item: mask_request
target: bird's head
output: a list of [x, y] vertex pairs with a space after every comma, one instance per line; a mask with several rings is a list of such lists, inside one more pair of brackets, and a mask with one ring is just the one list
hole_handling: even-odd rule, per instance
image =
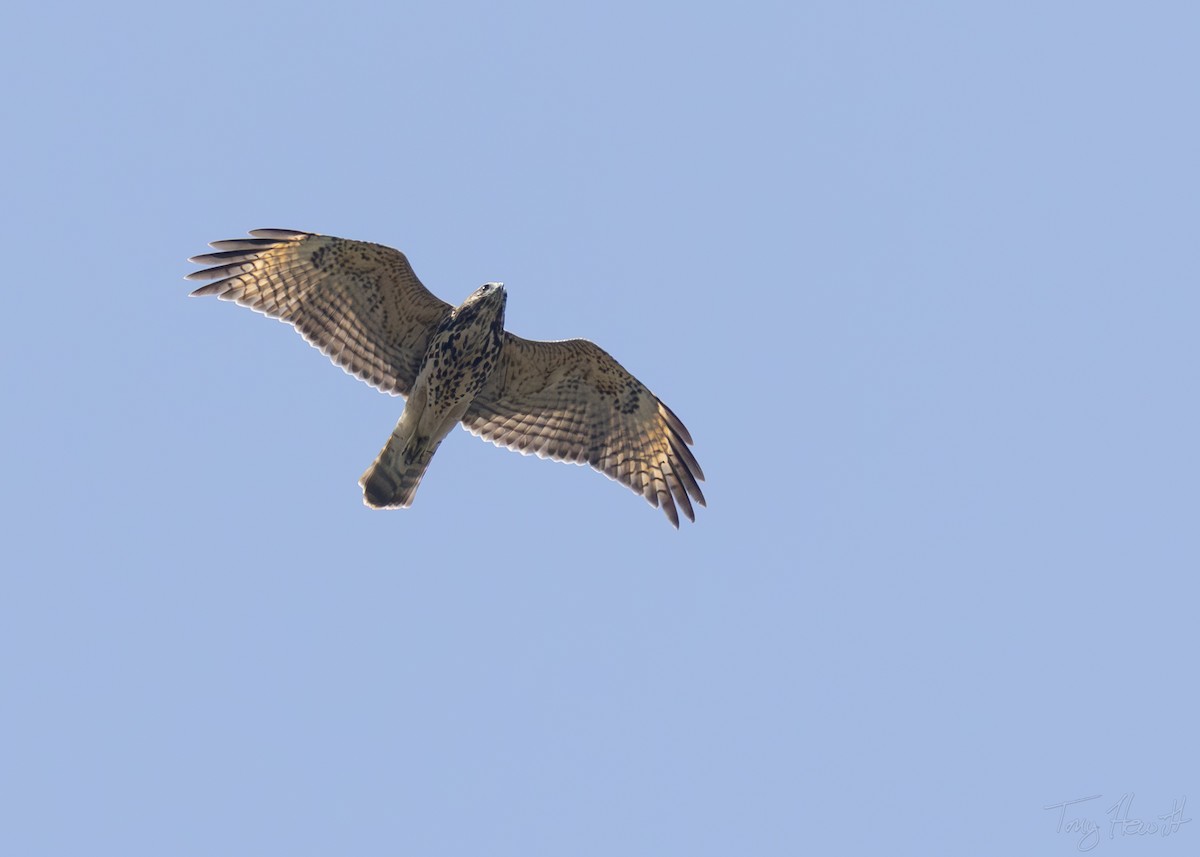
[[504, 290], [504, 283], [484, 283], [467, 298], [457, 310], [461, 312], [468, 311], [473, 314], [482, 312], [488, 314], [496, 313], [503, 317], [505, 301], [509, 299]]
[[493, 282], [485, 284], [470, 295], [459, 307], [454, 310], [453, 315], [461, 323], [466, 323], [468, 319], [477, 320], [486, 319], [488, 324], [495, 324], [502, 328], [506, 301], [506, 292], [502, 283]]
[[463, 302], [461, 309], [473, 308], [477, 312], [497, 313], [502, 315], [506, 302], [506, 292], [503, 283], [493, 282], [482, 285]]
[[503, 302], [506, 293], [503, 282], [490, 282], [484, 284], [478, 289], [468, 298], [468, 302], [477, 299], [489, 298]]

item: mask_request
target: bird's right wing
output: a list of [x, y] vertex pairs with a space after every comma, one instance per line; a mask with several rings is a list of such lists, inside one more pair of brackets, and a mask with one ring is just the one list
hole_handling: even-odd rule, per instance
[[216, 295], [293, 325], [305, 338], [345, 370], [387, 393], [409, 395], [433, 331], [453, 307], [432, 295], [419, 281], [403, 253], [382, 245], [283, 229], [251, 230], [251, 238], [211, 242], [216, 251], [191, 258], [190, 262], [215, 266], [189, 274], [188, 280], [216, 280], [195, 290], [191, 295]]
[[581, 339], [552, 342], [528, 340], [506, 333], [500, 363], [487, 385], [472, 402], [461, 421], [469, 431], [495, 444], [521, 452], [568, 462], [585, 463], [643, 496], [653, 506], [661, 508], [675, 527], [679, 525], [678, 507], [689, 520], [694, 520], [693, 502], [706, 505], [699, 483], [705, 476], [689, 447], [693, 439], [677, 416], [639, 381], [598, 345]]

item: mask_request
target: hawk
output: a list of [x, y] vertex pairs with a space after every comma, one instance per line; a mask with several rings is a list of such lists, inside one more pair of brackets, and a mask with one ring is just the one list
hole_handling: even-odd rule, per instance
[[407, 398], [398, 423], [377, 458], [360, 479], [366, 505], [375, 508], [408, 507], [435, 451], [456, 423], [498, 446], [557, 460], [587, 465], [636, 491], [679, 527], [677, 507], [694, 522], [693, 502], [703, 506], [702, 471], [689, 447], [693, 437], [674, 413], [603, 349], [588, 340], [530, 341], [504, 331], [506, 293], [502, 283], [486, 283], [455, 308], [436, 297], [421, 284], [403, 253], [382, 245], [293, 230], [258, 229], [248, 238], [211, 242], [216, 251], [192, 257], [189, 262], [213, 266], [188, 274], [187, 280], [213, 280], [192, 292], [192, 296], [214, 295], [291, 324], [311, 343], [344, 369], [382, 391]]

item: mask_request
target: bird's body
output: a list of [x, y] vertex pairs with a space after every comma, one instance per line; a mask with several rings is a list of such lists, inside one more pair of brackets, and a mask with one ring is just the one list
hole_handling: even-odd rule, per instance
[[215, 265], [189, 275], [189, 279], [215, 280], [192, 294], [213, 294], [290, 323], [337, 364], [381, 390], [407, 397], [406, 407], [384, 449], [360, 480], [367, 505], [378, 508], [408, 507], [435, 450], [457, 422], [494, 444], [530, 454], [589, 465], [641, 494], [678, 526], [677, 505], [694, 521], [693, 501], [706, 504], [698, 483], [705, 477], [688, 447], [693, 440], [676, 415], [602, 349], [587, 340], [533, 342], [503, 331], [506, 294], [501, 284], [487, 283], [455, 308], [428, 293], [401, 252], [379, 245], [290, 230], [253, 230], [252, 238], [212, 242], [218, 252], [193, 257], [192, 262]]
[[367, 504], [376, 508], [406, 507], [410, 505], [420, 480], [438, 446], [461, 419], [496, 367], [503, 346], [505, 294], [501, 284], [488, 283], [444, 319], [432, 337], [400, 420], [380, 455], [360, 480]]

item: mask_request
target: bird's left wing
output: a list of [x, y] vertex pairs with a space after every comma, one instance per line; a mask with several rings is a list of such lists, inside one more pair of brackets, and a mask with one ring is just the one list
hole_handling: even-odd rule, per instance
[[590, 341], [577, 339], [557, 342], [530, 341], [507, 333], [499, 365], [486, 386], [470, 405], [461, 422], [473, 433], [502, 447], [563, 461], [585, 463], [643, 496], [652, 506], [661, 507], [674, 526], [679, 527], [677, 504], [689, 520], [694, 520], [692, 501], [705, 506], [705, 500], [698, 483], [705, 478], [689, 447], [693, 439], [677, 416], [610, 355]]
[[310, 233], [278, 229], [251, 230], [251, 238], [211, 242], [217, 252], [192, 257], [190, 262], [215, 266], [189, 274], [188, 280], [216, 280], [193, 291], [192, 296], [215, 295], [291, 324], [312, 344], [351, 374], [384, 391], [408, 396], [433, 331], [452, 308], [429, 292], [417, 278], [403, 253], [385, 246]]

